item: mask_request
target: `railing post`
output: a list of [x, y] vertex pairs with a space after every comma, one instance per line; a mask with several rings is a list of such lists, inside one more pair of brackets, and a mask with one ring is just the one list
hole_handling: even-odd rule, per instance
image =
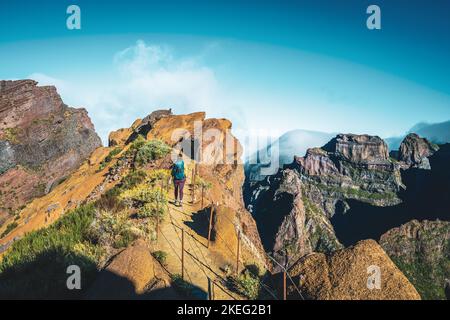
[[212, 280], [208, 277], [208, 299], [210, 300], [214, 300], [214, 281]]
[[236, 267], [236, 275], [239, 275], [239, 263], [240, 247], [240, 231], [239, 229], [237, 236], [237, 250]]
[[208, 244], [207, 246], [209, 249], [211, 237], [212, 225], [214, 209], [214, 205], [211, 205], [210, 214], [209, 222], [208, 235]]
[[204, 202], [204, 186], [202, 183], [201, 198], [202, 196], [201, 201], [201, 208], [203, 208]]
[[182, 271], [181, 275], [183, 280], [184, 280], [184, 229], [182, 229], [182, 245], [181, 260], [182, 268], [181, 273]]
[[192, 202], [194, 205], [195, 201], [195, 169], [192, 169], [191, 183], [192, 185]]
[[286, 271], [284, 271], [283, 274], [283, 300], [287, 300], [287, 295], [286, 280]]

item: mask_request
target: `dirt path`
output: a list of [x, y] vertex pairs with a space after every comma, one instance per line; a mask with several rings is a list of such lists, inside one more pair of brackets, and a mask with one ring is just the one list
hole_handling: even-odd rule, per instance
[[189, 164], [186, 168], [187, 178], [185, 189], [184, 202], [182, 207], [176, 207], [173, 203], [173, 187], [169, 192], [169, 211], [164, 221], [160, 225], [157, 244], [155, 249], [167, 252], [166, 267], [171, 274], [181, 274], [182, 234], [184, 228], [184, 279], [198, 288], [203, 292], [205, 299], [208, 292], [208, 278], [214, 281], [214, 298], [226, 300], [243, 298], [226, 288], [224, 281], [226, 276], [223, 270], [220, 270], [221, 263], [220, 258], [207, 248], [207, 239], [194, 231], [189, 225], [194, 225], [193, 215], [201, 209], [199, 203], [190, 204], [191, 198], [191, 176], [192, 168]]

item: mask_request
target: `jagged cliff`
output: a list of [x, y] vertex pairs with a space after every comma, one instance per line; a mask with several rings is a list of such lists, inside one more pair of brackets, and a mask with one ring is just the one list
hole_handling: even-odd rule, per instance
[[0, 225], [11, 215], [15, 214], [34, 198], [42, 196], [48, 193], [65, 177], [71, 173], [97, 148], [102, 145], [100, 139], [96, 133], [85, 109], [74, 109], [65, 105], [54, 87], [50, 86], [41, 87], [33, 80], [20, 80], [18, 81], [0, 81]]
[[[342, 252], [343, 242], [346, 246], [368, 237], [363, 235], [370, 234], [376, 240], [383, 232], [378, 249], [381, 253], [383, 248], [419, 291], [423, 298], [429, 299], [444, 298], [445, 278], [450, 277], [448, 266], [448, 222], [413, 221], [405, 223], [415, 217], [422, 219], [448, 218], [448, 201], [445, 195], [449, 191], [448, 168], [449, 150], [448, 145], [438, 146], [415, 134], [409, 134], [402, 142], [398, 151], [391, 151], [390, 156], [385, 142], [377, 137], [365, 135], [350, 135], [340, 134], [320, 148], [309, 148], [304, 157], [294, 157], [294, 161], [280, 169], [278, 173], [259, 182], [247, 182], [245, 191], [248, 208], [253, 214], [261, 233], [261, 237], [266, 250], [273, 252], [278, 261], [293, 270], [305, 269], [305, 276], [311, 278], [302, 284], [311, 299], [338, 299], [345, 298], [342, 293], [334, 292], [332, 288], [342, 286], [325, 277], [333, 252]], [[370, 299], [376, 297], [367, 291], [362, 295], [351, 293], [354, 298]], [[401, 227], [388, 230], [405, 222]], [[387, 294], [393, 298], [394, 290]]]
[[400, 165], [389, 158], [387, 146], [381, 138], [375, 136], [339, 134], [321, 148], [308, 149], [304, 157], [295, 157], [292, 164], [284, 166], [278, 173], [250, 186], [250, 190], [246, 190], [248, 207], [253, 213], [261, 231], [266, 250], [272, 251], [279, 261], [288, 266], [302, 256], [313, 251], [320, 252], [331, 252], [342, 247], [335, 234], [330, 219], [336, 211], [345, 212], [348, 208], [347, 199], [355, 199], [379, 206], [397, 205], [400, 201], [396, 193], [403, 187], [400, 174]]

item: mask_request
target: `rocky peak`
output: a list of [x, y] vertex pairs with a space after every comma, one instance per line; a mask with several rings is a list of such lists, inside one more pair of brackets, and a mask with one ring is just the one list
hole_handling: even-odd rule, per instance
[[146, 136], [156, 122], [164, 117], [168, 116], [173, 115], [171, 109], [163, 109], [154, 111], [142, 119], [138, 119], [134, 122], [130, 128], [125, 128], [119, 129], [110, 133], [108, 145], [110, 146], [114, 146], [128, 143], [132, 141], [139, 135]]
[[101, 146], [101, 140], [95, 132], [94, 127], [85, 109], [79, 109], [71, 108], [64, 104], [55, 87], [51, 86], [38, 86], [36, 81], [30, 80], [19, 80], [17, 81], [0, 81], [0, 160], [0, 202], [2, 206], [0, 210], [0, 226], [3, 218], [19, 209], [32, 199], [48, 193], [61, 179], [75, 170], [97, 147]]
[[409, 133], [402, 142], [400, 146], [398, 156], [398, 160], [406, 164], [406, 167], [413, 167], [425, 169], [431, 169], [430, 164], [428, 158], [436, 152], [439, 148], [424, 138], [419, 137], [416, 133]]
[[339, 134], [334, 138], [321, 149], [333, 154], [337, 157], [354, 163], [384, 163], [388, 161], [389, 157], [388, 148], [386, 143], [382, 139], [377, 136], [348, 134]]
[[37, 86], [37, 82], [32, 80], [19, 80], [17, 81], [0, 81], [0, 130], [22, 126], [25, 126], [36, 119], [42, 118], [49, 114], [62, 111], [63, 103], [54, 86]]
[[[296, 168], [302, 176], [302, 182], [312, 183], [324, 193], [328, 194], [327, 198], [338, 198], [342, 199], [350, 198], [372, 202], [379, 205], [394, 204], [400, 201], [393, 196], [402, 186], [400, 171], [400, 167], [389, 159], [388, 148], [385, 142], [377, 136], [346, 134], [339, 134], [322, 147], [309, 149], [304, 157], [295, 157], [294, 162], [290, 167]], [[373, 201], [368, 193], [378, 193], [382, 201]], [[334, 200], [330, 208], [325, 208], [331, 217], [336, 204]]]

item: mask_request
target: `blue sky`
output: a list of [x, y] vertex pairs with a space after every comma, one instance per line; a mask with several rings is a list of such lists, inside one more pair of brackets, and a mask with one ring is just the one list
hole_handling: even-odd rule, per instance
[[[297, 128], [334, 132], [372, 133], [385, 137], [402, 133], [419, 121], [437, 122], [450, 119], [450, 39], [450, 1], [363, 0], [267, 1], [75, 1], [23, 1], [1, 0], [0, 8], [0, 79], [33, 77], [43, 84], [55, 84], [67, 104], [86, 107], [104, 141], [109, 130], [129, 125], [135, 118], [144, 116], [157, 107], [168, 106], [178, 113], [205, 110], [212, 116], [223, 116], [231, 119], [238, 131], [271, 130], [270, 136]], [[66, 9], [69, 4], [80, 5], [82, 17], [82, 29], [74, 31], [65, 29]], [[379, 4], [382, 15], [382, 30], [370, 31], [366, 28], [366, 9], [369, 4]]]

